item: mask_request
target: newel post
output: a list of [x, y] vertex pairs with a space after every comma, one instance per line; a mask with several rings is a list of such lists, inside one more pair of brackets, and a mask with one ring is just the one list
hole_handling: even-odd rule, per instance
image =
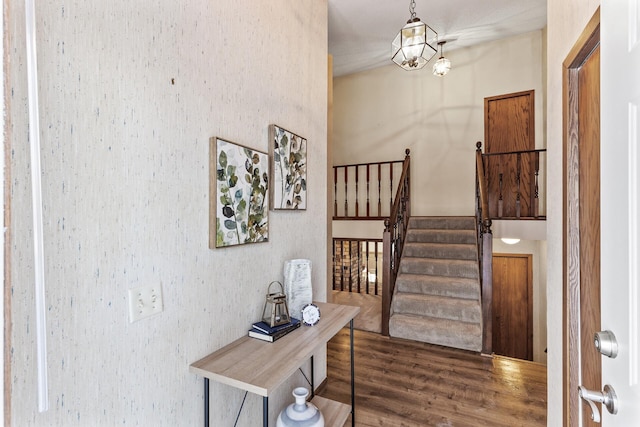
[[[410, 201], [411, 197], [410, 184], [410, 149], [406, 147], [405, 154], [405, 160], [408, 164], [407, 169], [406, 181], [405, 186], [407, 206], [406, 211], [406, 220], [407, 222], [411, 215], [411, 205]], [[405, 227], [406, 229], [406, 222]]]
[[493, 240], [491, 228], [492, 222], [490, 219], [485, 219], [482, 223], [482, 276], [482, 300], [483, 328], [482, 353], [489, 355], [493, 353], [492, 346], [492, 256], [492, 252]]
[[382, 269], [383, 273], [382, 290], [382, 305], [381, 328], [381, 334], [384, 336], [389, 336], [389, 324], [390, 316], [391, 294], [391, 246], [392, 242], [391, 235], [391, 223], [389, 219], [384, 219], [385, 229], [383, 235], [383, 264]]

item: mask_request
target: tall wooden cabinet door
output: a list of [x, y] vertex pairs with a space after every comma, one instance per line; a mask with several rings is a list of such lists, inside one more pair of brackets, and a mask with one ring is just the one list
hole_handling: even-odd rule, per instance
[[532, 283], [532, 254], [493, 254], [493, 318], [492, 322], [493, 334], [493, 350], [495, 354], [526, 360], [533, 360], [533, 318]]
[[[534, 90], [508, 94], [485, 98], [485, 153], [503, 153], [535, 149], [534, 106]], [[501, 217], [516, 217], [516, 200], [519, 196], [521, 209], [520, 216], [524, 217], [533, 216], [532, 199], [535, 191], [534, 182], [532, 178], [533, 170], [532, 163], [534, 159], [533, 154], [525, 153], [519, 156], [515, 155], [503, 156], [489, 156], [487, 160], [486, 171], [488, 178], [489, 200], [489, 211], [492, 218], [498, 217], [498, 200], [502, 194], [504, 210]], [[529, 183], [528, 187], [519, 183]]]

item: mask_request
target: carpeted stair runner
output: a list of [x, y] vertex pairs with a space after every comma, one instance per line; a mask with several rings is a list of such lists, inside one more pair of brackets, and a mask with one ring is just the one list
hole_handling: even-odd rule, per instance
[[475, 351], [481, 351], [482, 341], [482, 320], [475, 224], [475, 217], [411, 217], [392, 302], [389, 328], [391, 336]]

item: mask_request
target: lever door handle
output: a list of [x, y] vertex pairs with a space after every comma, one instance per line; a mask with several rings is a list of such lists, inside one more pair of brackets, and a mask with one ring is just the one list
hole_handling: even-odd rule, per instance
[[605, 385], [603, 391], [604, 392], [589, 390], [582, 386], [578, 386], [579, 392], [579, 397], [589, 404], [591, 411], [591, 418], [594, 422], [599, 423], [601, 422], [600, 412], [594, 402], [601, 403], [604, 405], [611, 414], [616, 414], [618, 409], [618, 401], [617, 396], [613, 388], [609, 385]]

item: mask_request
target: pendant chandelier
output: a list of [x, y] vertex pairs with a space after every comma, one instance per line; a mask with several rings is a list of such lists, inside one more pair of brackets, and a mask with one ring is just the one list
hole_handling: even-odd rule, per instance
[[415, 0], [411, 0], [409, 8], [410, 13], [410, 17], [406, 24], [399, 32], [396, 36], [392, 44], [392, 61], [405, 70], [417, 70], [423, 68], [427, 63], [437, 52], [437, 48], [434, 46], [437, 41], [437, 33], [430, 27], [422, 22], [416, 17], [415, 8]]
[[447, 41], [441, 41], [437, 43], [440, 48], [440, 56], [438, 60], [434, 63], [433, 68], [433, 74], [437, 76], [444, 76], [450, 71], [451, 67], [451, 61], [443, 56], [442, 49], [443, 51], [443, 46]]

